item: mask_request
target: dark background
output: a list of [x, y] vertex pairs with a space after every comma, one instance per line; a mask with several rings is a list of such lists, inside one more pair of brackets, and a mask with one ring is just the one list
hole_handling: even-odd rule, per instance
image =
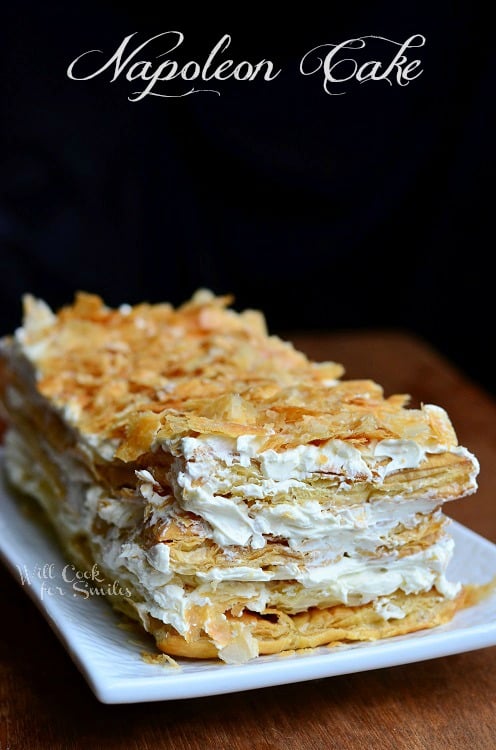
[[[287, 6], [236, 6], [236, 17], [200, 15], [193, 5], [156, 15], [144, 5], [120, 3], [43, 4], [26, 2], [3, 10], [1, 52], [2, 88], [0, 214], [0, 334], [20, 324], [20, 296], [26, 290], [43, 297], [54, 307], [70, 301], [76, 288], [97, 292], [111, 305], [144, 300], [181, 302], [200, 286], [235, 294], [237, 307], [259, 307], [265, 310], [272, 331], [382, 327], [410, 329], [429, 340], [474, 378], [496, 393], [492, 372], [493, 298], [494, 57], [489, 23], [478, 4], [458, 3], [381, 3], [325, 4], [325, 11], [304, 3], [294, 11]], [[202, 61], [224, 32], [234, 37], [227, 57], [252, 60], [271, 59], [284, 70], [276, 81], [220, 84], [221, 96], [198, 94], [179, 99], [126, 100], [134, 87], [123, 80], [110, 84], [108, 74], [83, 83], [67, 80], [66, 66], [86, 49], [100, 48], [110, 55], [128, 33], [141, 29], [140, 40], [160, 31], [180, 29], [187, 39], [174, 57]], [[425, 73], [405, 88], [377, 82], [349, 86], [345, 96], [326, 96], [320, 76], [303, 77], [297, 69], [302, 53], [317, 45], [372, 33], [402, 42], [415, 32], [427, 36], [427, 45], [418, 52]], [[392, 46], [376, 45], [362, 59], [387, 59]]]

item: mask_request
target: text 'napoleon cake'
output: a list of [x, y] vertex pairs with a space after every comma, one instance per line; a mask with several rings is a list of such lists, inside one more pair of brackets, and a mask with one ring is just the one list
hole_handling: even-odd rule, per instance
[[454, 548], [441, 507], [443, 503], [475, 492], [478, 462], [458, 441], [445, 411], [434, 405], [408, 410], [405, 395], [384, 396], [381, 387], [368, 380], [341, 381], [342, 367], [332, 362], [314, 363], [279, 338], [267, 335], [262, 314], [252, 311], [237, 313], [225, 307], [231, 300], [202, 291], [177, 310], [168, 304], [108, 307], [96, 296], [79, 293], [74, 304], [55, 315], [43, 302], [26, 297], [24, 326], [2, 342], [2, 399], [9, 426], [5, 442], [6, 468], [12, 484], [38, 499], [49, 515], [69, 555], [81, 568], [96, 565], [108, 581], [118, 580], [131, 597], [110, 597], [113, 604], [139, 621], [166, 654], [242, 662], [261, 654], [332, 643], [375, 639], [432, 627], [449, 621], [466, 600], [465, 589], [444, 576]]

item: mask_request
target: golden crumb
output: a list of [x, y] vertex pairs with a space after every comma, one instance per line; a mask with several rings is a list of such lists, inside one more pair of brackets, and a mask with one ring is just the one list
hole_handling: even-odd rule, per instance
[[163, 666], [169, 666], [180, 670], [183, 668], [177, 662], [177, 661], [167, 654], [163, 653], [158, 654], [156, 653], [145, 652], [141, 652], [141, 656], [142, 660], [148, 664]]
[[168, 304], [145, 304], [109, 309], [98, 296], [79, 293], [73, 305], [53, 314], [45, 304], [27, 297], [21, 344], [37, 371], [37, 389], [61, 410], [78, 430], [102, 443], [110, 441], [115, 458], [130, 463], [161, 442], [190, 435], [209, 434], [226, 436], [255, 435], [262, 439], [262, 449], [284, 450], [301, 444], [338, 439], [358, 446], [369, 441], [410, 436], [421, 444], [440, 443], [447, 447], [456, 445], [456, 436], [443, 410], [406, 409], [404, 394], [384, 398], [381, 387], [370, 380], [339, 381], [344, 368], [335, 362], [315, 363], [276, 336], [268, 336], [262, 314], [250, 310], [240, 313], [227, 308], [230, 297], [217, 297], [203, 290], [177, 309]]

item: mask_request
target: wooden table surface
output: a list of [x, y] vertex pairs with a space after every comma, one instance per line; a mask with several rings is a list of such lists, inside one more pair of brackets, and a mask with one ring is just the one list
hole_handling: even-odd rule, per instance
[[[227, 695], [169, 702], [111, 706], [99, 704], [44, 620], [10, 575], [0, 568], [0, 585], [2, 608], [0, 650], [0, 750], [27, 750], [118, 749], [137, 750], [228, 748], [276, 749], [369, 748], [417, 750], [457, 749], [496, 750], [496, 647], [399, 667]], [[348, 377], [371, 377], [383, 384], [386, 393], [409, 392], [417, 402], [436, 403], [447, 408], [458, 432], [460, 442], [476, 453], [482, 465], [479, 493], [449, 506], [450, 515], [496, 543], [496, 519], [494, 495], [496, 484], [496, 403], [422, 342], [404, 333], [388, 332], [295, 336], [296, 344], [316, 359], [334, 359], [345, 364]]]

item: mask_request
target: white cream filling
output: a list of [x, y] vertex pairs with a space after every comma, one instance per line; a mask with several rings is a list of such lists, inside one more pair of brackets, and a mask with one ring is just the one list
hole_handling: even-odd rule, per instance
[[406, 615], [403, 609], [392, 603], [388, 597], [380, 597], [374, 603], [374, 610], [386, 621], [393, 619], [403, 619]]
[[[438, 444], [425, 446], [411, 439], [388, 439], [372, 442], [359, 448], [339, 439], [331, 439], [319, 445], [300, 445], [294, 448], [279, 452], [272, 450], [258, 451], [265, 439], [257, 436], [246, 435], [235, 438], [212, 436], [190, 437], [164, 442], [163, 447], [184, 458], [188, 464], [208, 465], [207, 469], [211, 470], [219, 465], [227, 467], [238, 465], [247, 467], [254, 462], [258, 463], [263, 478], [276, 481], [293, 480], [304, 480], [314, 473], [338, 475], [344, 482], [348, 479], [366, 479], [379, 483], [390, 474], [402, 469], [416, 468], [426, 459], [427, 453], [437, 453], [454, 450], [452, 446]], [[424, 410], [436, 408], [425, 405]], [[389, 457], [389, 462], [383, 462]]]
[[[272, 504], [263, 499], [247, 503], [243, 496], [227, 498], [215, 494], [215, 483], [211, 479], [203, 486], [195, 487], [184, 477], [181, 482], [184, 493], [181, 504], [185, 510], [192, 512], [208, 523], [202, 525], [201, 533], [217, 542], [222, 547], [251, 545], [255, 549], [265, 547], [268, 538], [283, 538], [293, 550], [305, 552], [316, 551], [328, 547], [331, 541], [334, 554], [372, 552], [388, 540], [390, 533], [400, 524], [408, 528], [414, 528], [422, 522], [424, 516], [433, 513], [439, 504], [439, 499], [426, 497], [409, 500], [401, 497], [383, 498], [370, 502], [338, 507], [327, 507], [314, 499], [299, 503], [279, 502]], [[163, 498], [153, 491], [153, 480], [151, 476], [141, 484], [141, 491], [150, 503], [156, 502], [158, 510], [154, 515], [154, 522], [164, 518], [164, 513], [173, 516], [175, 507], [179, 510], [179, 504], [169, 505], [163, 510]], [[248, 485], [239, 485], [238, 491], [249, 493]]]
[[[171, 469], [171, 480], [175, 496], [183, 509], [191, 512], [209, 524], [203, 532], [223, 548], [233, 545], [263, 548], [268, 537], [284, 537], [292, 548], [299, 550], [316, 549], [332, 532], [337, 551], [352, 551], [350, 546], [354, 541], [359, 550], [372, 551], [398, 523], [411, 527], [418, 523], [418, 514], [430, 514], [439, 503], [428, 497], [410, 501], [406, 495], [330, 511], [314, 500], [302, 503], [282, 502], [281, 497], [290, 497], [293, 490], [305, 490], [308, 478], [336, 476], [345, 490], [349, 485], [349, 477], [363, 478], [379, 485], [386, 476], [401, 469], [416, 468], [425, 460], [428, 451], [412, 440], [382, 440], [360, 450], [339, 440], [331, 440], [321, 446], [305, 445], [279, 453], [272, 450], [256, 452], [263, 441], [260, 437], [242, 436], [236, 439], [212, 436], [195, 438], [189, 437], [167, 443], [167, 448], [177, 456]], [[449, 451], [455, 454], [468, 456], [475, 461], [471, 488], [475, 490], [478, 465], [466, 448], [439, 446], [430, 446], [429, 452]], [[153, 492], [153, 477], [140, 474], [139, 478], [143, 495], [149, 499]]]
[[[167, 545], [159, 543], [146, 550], [132, 540], [132, 536], [123, 541], [123, 529], [139, 527], [138, 517], [143, 511], [136, 499], [108, 499], [101, 487], [87, 485], [85, 492], [81, 492], [80, 530], [88, 532], [97, 515], [112, 524], [105, 537], [94, 537], [93, 542], [98, 546], [97, 563], [113, 575], [121, 575], [132, 582], [137, 594], [137, 609], [143, 615], [148, 614], [172, 626], [185, 636], [189, 628], [188, 612], [193, 605], [215, 605], [215, 601], [242, 602], [251, 610], [261, 612], [267, 607], [275, 607], [289, 613], [303, 611], [313, 606], [324, 607], [340, 603], [356, 605], [366, 603], [391, 594], [399, 589], [411, 594], [429, 590], [434, 586], [446, 597], [454, 597], [461, 586], [446, 581], [445, 571], [453, 551], [453, 541], [446, 536], [427, 549], [402, 558], [392, 554], [385, 558], [343, 557], [339, 560], [305, 567], [290, 563], [271, 571], [243, 566], [209, 569], [187, 579], [195, 587], [189, 591], [184, 588], [182, 579], [171, 569]], [[17, 485], [39, 498], [46, 480], [42, 467], [30, 459], [28, 450], [18, 436], [7, 440], [10, 474]], [[57, 520], [72, 534], [75, 530], [75, 514], [64, 511]], [[67, 503], [60, 503], [60, 508], [67, 508]], [[284, 575], [284, 581], [277, 580]]]
[[[391, 560], [380, 560], [371, 565], [370, 561], [345, 559], [320, 569], [308, 570], [298, 581], [292, 580], [274, 588], [264, 581], [238, 581], [235, 574], [245, 575], [246, 569], [236, 568], [231, 581], [224, 578], [213, 587], [210, 580], [202, 584], [203, 575], [198, 575], [199, 585], [190, 594], [180, 586], [167, 584], [154, 588], [146, 587], [146, 572], [142, 567], [136, 568], [140, 576], [139, 586], [145, 598], [142, 609], [165, 623], [171, 624], [183, 635], [188, 631], [188, 611], [192, 605], [215, 604], [216, 600], [245, 600], [248, 609], [261, 612], [266, 607], [275, 607], [290, 614], [304, 611], [311, 607], [327, 607], [343, 604], [358, 606], [388, 596], [399, 590], [412, 594], [429, 591], [434, 586], [441, 595], [452, 598], [460, 591], [460, 584], [448, 582], [445, 576], [445, 571], [453, 552], [453, 542], [449, 537], [445, 537], [430, 548], [417, 554]], [[382, 604], [381, 615], [386, 619], [403, 617], [399, 608]]]
[[[363, 577], [373, 580], [376, 575], [383, 577], [386, 572], [389, 576], [394, 572], [401, 577], [403, 584], [408, 580], [411, 573], [418, 581], [418, 571], [424, 567], [434, 573], [443, 572], [452, 554], [449, 537], [444, 537], [424, 551], [398, 558], [395, 554], [377, 558], [353, 557], [343, 556], [336, 562], [330, 561], [323, 565], [311, 565], [301, 566], [293, 562], [274, 566], [267, 570], [248, 566], [212, 567], [204, 572], [197, 572], [196, 576], [199, 580], [212, 581], [224, 581], [229, 580], [248, 581], [294, 580], [309, 589], [332, 585], [337, 581], [344, 580], [356, 581], [359, 587], [365, 583]], [[431, 578], [429, 582], [429, 588], [436, 582]]]

